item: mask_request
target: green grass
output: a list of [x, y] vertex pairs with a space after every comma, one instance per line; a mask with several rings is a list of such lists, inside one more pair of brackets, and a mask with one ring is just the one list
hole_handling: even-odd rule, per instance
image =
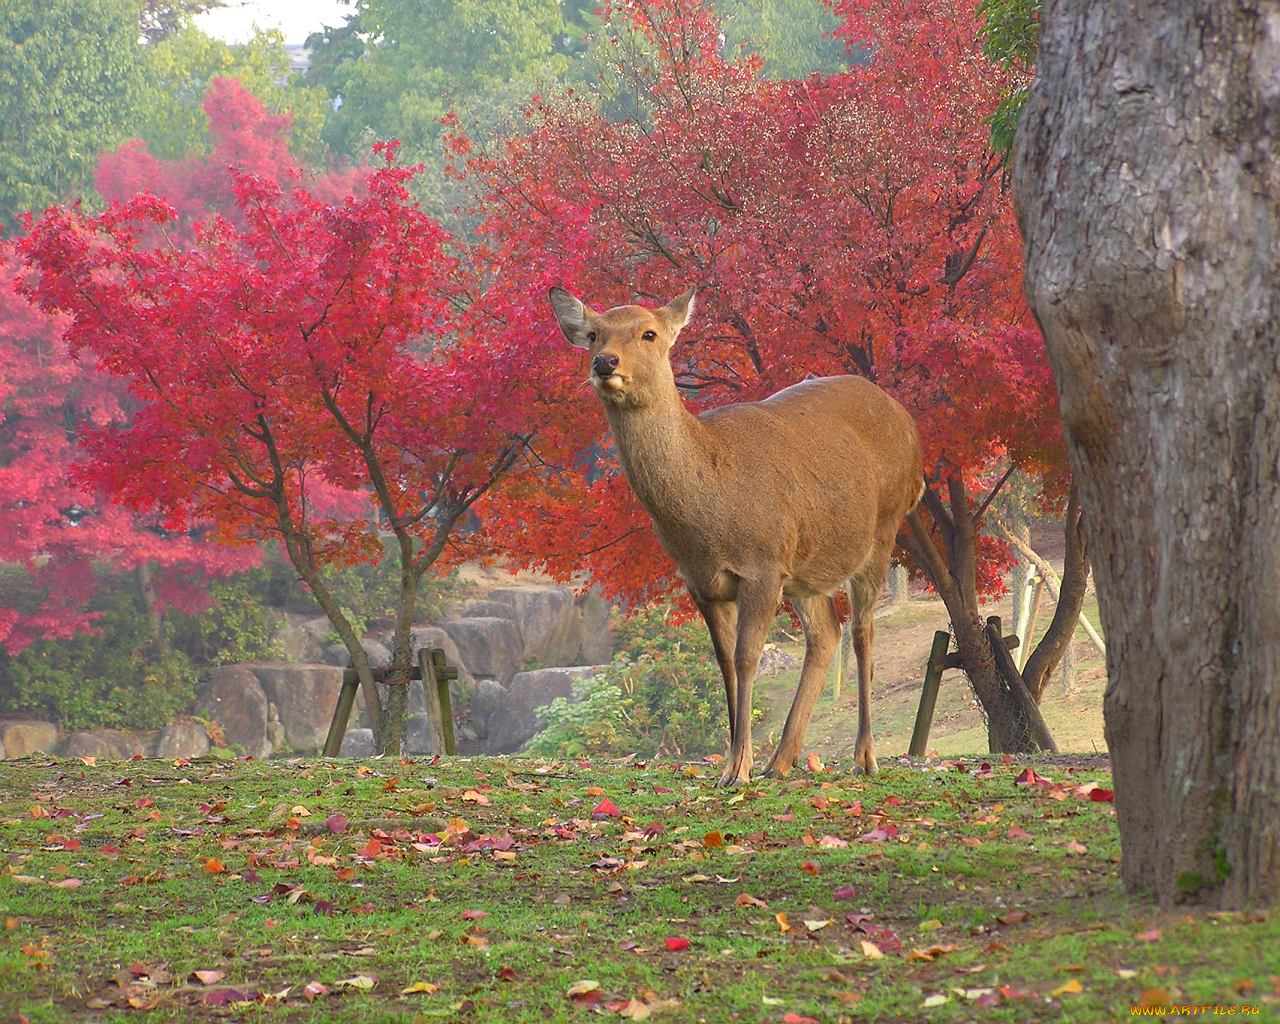
[[[1122, 893], [1117, 876], [1118, 843], [1111, 804], [1014, 783], [1020, 764], [996, 765], [990, 777], [974, 777], [976, 765], [886, 762], [873, 780], [829, 770], [727, 792], [715, 789], [716, 765], [551, 763], [516, 759], [455, 759], [441, 764], [327, 761], [83, 764], [76, 760], [7, 762], [0, 765], [0, 830], [7, 863], [0, 881], [0, 1021], [146, 1020], [345, 1021], [582, 1021], [604, 1018], [685, 1021], [1102, 1021], [1125, 1017], [1142, 997], [1205, 1005], [1252, 1005], [1274, 1013], [1280, 972], [1280, 919], [1273, 915], [1168, 915]], [[1068, 787], [1106, 776], [1041, 766]], [[593, 813], [607, 798], [618, 816]], [[858, 841], [878, 827], [882, 841]]]

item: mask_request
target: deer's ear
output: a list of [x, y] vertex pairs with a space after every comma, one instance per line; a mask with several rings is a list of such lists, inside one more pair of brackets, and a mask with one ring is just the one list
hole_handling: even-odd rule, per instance
[[590, 342], [587, 336], [590, 329], [587, 322], [588, 311], [584, 304], [565, 289], [556, 286], [549, 290], [548, 297], [562, 332], [568, 341], [576, 347], [589, 348]]
[[693, 313], [695, 305], [695, 288], [689, 289], [656, 312], [664, 318], [669, 325], [673, 338], [687, 324]]

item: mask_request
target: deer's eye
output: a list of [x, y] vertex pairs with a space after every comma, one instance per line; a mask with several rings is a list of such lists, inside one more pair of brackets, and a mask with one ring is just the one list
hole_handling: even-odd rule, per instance
[[648, 330], [643, 333], [642, 338], [647, 341], [654, 341], [656, 338], [656, 334], [653, 330]]
[[586, 336], [589, 343], [594, 343], [597, 337], [596, 332], [592, 331], [588, 332]]

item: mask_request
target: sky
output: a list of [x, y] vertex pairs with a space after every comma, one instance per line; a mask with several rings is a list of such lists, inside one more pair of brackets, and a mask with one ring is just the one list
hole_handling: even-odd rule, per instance
[[354, 4], [340, 0], [227, 0], [227, 6], [209, 11], [197, 18], [196, 23], [207, 35], [229, 42], [245, 42], [250, 38], [255, 24], [263, 28], [281, 28], [286, 44], [303, 43], [309, 34], [327, 25], [340, 25], [354, 8]]

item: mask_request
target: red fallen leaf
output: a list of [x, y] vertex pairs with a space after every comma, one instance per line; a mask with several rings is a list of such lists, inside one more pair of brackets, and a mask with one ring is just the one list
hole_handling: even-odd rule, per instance
[[302, 993], [308, 1003], [312, 1002], [317, 998], [325, 995], [329, 992], [328, 987], [318, 982], [310, 982], [303, 988]]
[[977, 1008], [994, 1008], [1000, 1005], [1001, 1001], [1001, 997], [999, 993], [995, 991], [990, 991], [982, 994], [975, 1000], [973, 1005]]
[[1026, 768], [1015, 778], [1015, 784], [1028, 784], [1026, 785], [1036, 784], [1046, 780], [1039, 776], [1030, 768]]
[[905, 801], [901, 796], [895, 794], [891, 794], [882, 801], [882, 806], [897, 807], [904, 805]]
[[813, 773], [821, 773], [825, 771], [825, 767], [821, 758], [817, 753], [812, 753], [807, 756], [806, 763], [807, 770]]
[[996, 917], [997, 922], [1006, 925], [1012, 925], [1024, 922], [1030, 917], [1029, 913], [1021, 910], [1012, 910], [1004, 914]]
[[664, 939], [664, 944], [669, 951], [680, 951], [689, 948], [691, 941], [686, 937], [668, 937]]
[[1160, 940], [1162, 932], [1158, 929], [1153, 929], [1138, 934], [1135, 936], [1139, 941], [1148, 942], [1155, 942]]
[[590, 1004], [597, 1004], [603, 1001], [603, 994], [597, 982], [589, 979], [573, 983], [566, 992], [567, 997], [576, 1002]]
[[205, 873], [214, 874], [225, 872], [225, 867], [221, 861], [216, 858], [208, 858], [203, 865], [203, 869]]
[[348, 819], [342, 813], [337, 813], [328, 817], [325, 822], [327, 830], [331, 833], [340, 833], [346, 831], [349, 826]]
[[820, 1024], [816, 1019], [793, 1012], [790, 1012], [782, 1017], [782, 1024]]
[[358, 851], [357, 855], [363, 858], [368, 859], [376, 858], [381, 854], [383, 847], [382, 843], [378, 838], [374, 837], [369, 840], [367, 844]]
[[879, 826], [858, 837], [857, 842], [884, 842], [897, 837], [899, 833], [899, 828], [895, 825], [890, 824]]
[[334, 904], [325, 900], [316, 900], [313, 906], [313, 914], [332, 917], [336, 909]]
[[655, 794], [668, 794], [674, 791], [670, 788], [658, 785], [654, 785], [652, 789]]
[[461, 912], [461, 918], [464, 920], [480, 920], [489, 916], [488, 912], [478, 909], [468, 909]]
[[816, 876], [816, 875], [820, 873], [820, 868], [818, 864], [811, 860], [806, 860], [799, 865], [799, 870]]
[[1011, 755], [1006, 753], [1007, 754], [1002, 755], [1001, 762], [1004, 764], [1010, 764], [1014, 761]]
[[83, 880], [76, 878], [66, 878], [58, 882], [50, 883], [53, 887], [64, 888], [77, 888], [83, 885]]
[[1089, 800], [1095, 802], [1114, 802], [1114, 790], [1101, 788], [1096, 788], [1089, 793]]
[[119, 847], [113, 844], [108, 844], [99, 848], [99, 852], [105, 855], [117, 855], [121, 853], [121, 851]]
[[507, 966], [500, 969], [497, 973], [496, 977], [500, 980], [509, 982], [513, 982], [517, 980], [517, 974], [512, 967]]
[[615, 804], [608, 797], [604, 797], [596, 806], [591, 813], [592, 820], [600, 820], [613, 817], [620, 817], [621, 813]]
[[855, 888], [851, 886], [846, 885], [838, 887], [834, 890], [832, 895], [834, 900], [839, 901], [845, 901], [852, 900], [856, 894]]
[[154, 802], [151, 798], [139, 798], [135, 803], [135, 807], [139, 809], [145, 809], [153, 806]]
[[702, 842], [703, 846], [709, 849], [722, 847], [725, 843], [722, 834], [717, 831], [713, 831], [704, 835]]
[[665, 827], [663, 823], [657, 822], [652, 822], [642, 827], [641, 831], [647, 836], [651, 838], [665, 833]]
[[1029, 998], [1035, 994], [1030, 991], [1010, 986], [1001, 986], [998, 990], [1000, 994], [1004, 999], [1011, 1000], [1017, 1000]]
[[1027, 831], [1019, 826], [1015, 825], [1008, 829], [1006, 834], [1008, 838], [1015, 839], [1033, 839], [1032, 835]]

